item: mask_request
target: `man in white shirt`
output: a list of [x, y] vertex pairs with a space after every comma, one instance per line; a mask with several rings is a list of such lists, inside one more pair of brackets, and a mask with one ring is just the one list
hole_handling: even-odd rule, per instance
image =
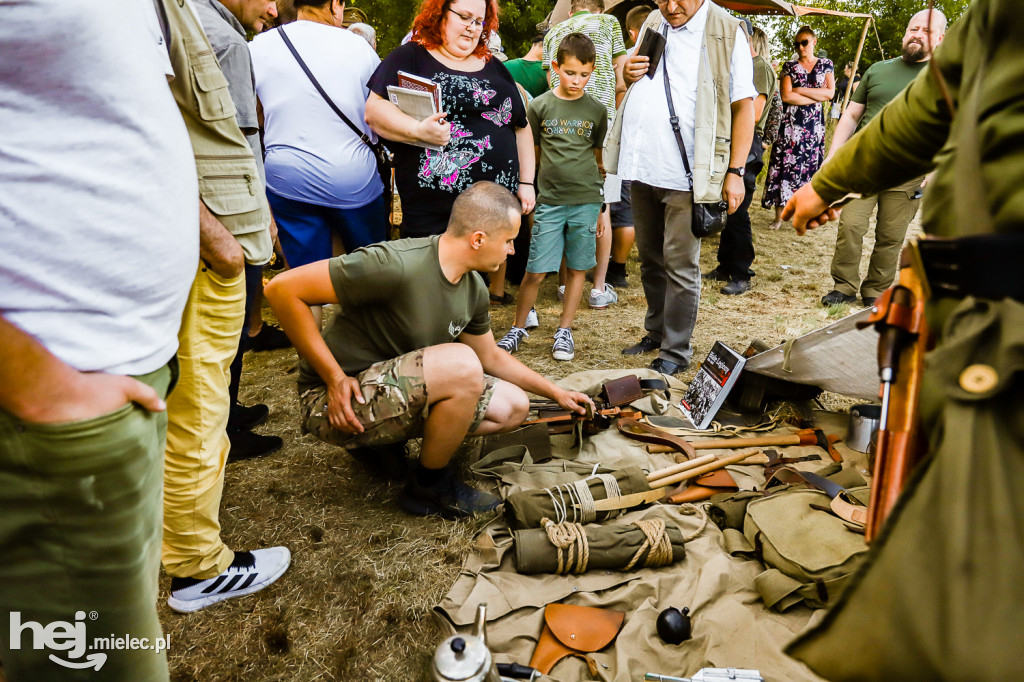
[[[634, 54], [627, 59], [623, 77], [630, 86], [608, 143], [605, 156], [607, 169], [632, 182], [631, 195], [643, 285], [648, 306], [643, 340], [622, 352], [631, 355], [660, 350], [650, 368], [672, 376], [686, 369], [692, 355], [691, 338], [699, 303], [701, 277], [698, 265], [701, 242], [690, 232], [693, 202], [708, 203], [721, 199], [727, 202], [729, 214], [735, 211], [744, 198], [743, 171], [754, 131], [753, 100], [756, 95], [749, 49], [742, 22], [707, 0], [658, 0], [659, 13], [651, 13], [642, 31], [656, 30], [666, 37], [665, 52], [652, 77], [648, 78], [649, 57]], [[686, 172], [670, 120], [665, 78], [666, 67], [674, 106], [692, 174]]]
[[[83, 3], [60, 0], [17, 0], [4, 3], [0, 34], [0, 105], [5, 129], [0, 137], [0, 197], [4, 258], [0, 259], [0, 588], [0, 659], [8, 682], [94, 678], [113, 681], [167, 680], [168, 670], [156, 608], [166, 416], [164, 400], [173, 381], [178, 329], [199, 255], [198, 181], [187, 131], [166, 83], [171, 68], [151, 3], [126, 0]], [[112, 636], [149, 640], [149, 650], [91, 650], [94, 638]]]

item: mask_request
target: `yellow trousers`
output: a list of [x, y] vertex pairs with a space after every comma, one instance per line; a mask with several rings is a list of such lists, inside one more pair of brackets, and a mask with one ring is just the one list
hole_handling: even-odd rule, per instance
[[245, 312], [244, 274], [229, 280], [222, 278], [200, 262], [183, 316], [179, 337], [180, 378], [177, 386], [168, 399], [167, 447], [165, 451], [162, 564], [171, 577], [211, 578], [226, 570], [234, 558], [233, 552], [225, 546], [220, 537], [219, 510], [224, 482], [224, 469], [230, 445], [226, 430], [230, 407], [229, 390], [229, 367], [236, 353]]

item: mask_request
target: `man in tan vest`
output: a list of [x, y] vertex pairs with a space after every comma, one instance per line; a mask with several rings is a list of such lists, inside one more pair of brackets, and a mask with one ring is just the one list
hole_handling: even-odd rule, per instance
[[[645, 22], [638, 42], [642, 42], [646, 31], [657, 31], [665, 37], [666, 47], [657, 69], [648, 79], [649, 57], [633, 54], [624, 67], [624, 79], [630, 85], [605, 147], [606, 170], [632, 182], [631, 193], [642, 282], [648, 305], [643, 340], [622, 352], [631, 355], [660, 350], [650, 368], [672, 376], [685, 370], [692, 355], [691, 338], [698, 308], [701, 277], [699, 266], [700, 241], [691, 232], [692, 204], [725, 200], [732, 214], [744, 199], [744, 167], [754, 131], [753, 99], [758, 95], [753, 84], [753, 64], [742, 23], [708, 0], [662, 0]], [[679, 135], [692, 173], [686, 173], [677, 136], [670, 121], [670, 102], [678, 118]]]

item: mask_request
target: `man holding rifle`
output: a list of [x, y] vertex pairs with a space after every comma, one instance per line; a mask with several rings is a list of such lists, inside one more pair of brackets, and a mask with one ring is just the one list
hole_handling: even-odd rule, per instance
[[913, 475], [872, 549], [872, 556], [822, 623], [790, 645], [789, 652], [829, 680], [958, 679], [987, 680], [1020, 679], [1024, 676], [1024, 629], [1019, 626], [1024, 599], [1024, 545], [1022, 541], [1024, 462], [1024, 248], [1024, 51], [1019, 37], [1024, 31], [1024, 17], [1012, 0], [976, 0], [947, 34], [930, 67], [844, 146], [789, 202], [784, 214], [801, 234], [837, 217], [842, 200], [873, 194], [934, 169], [923, 223], [930, 238], [921, 241], [918, 262], [932, 294], [926, 313], [938, 343], [927, 359], [919, 406], [929, 454]]

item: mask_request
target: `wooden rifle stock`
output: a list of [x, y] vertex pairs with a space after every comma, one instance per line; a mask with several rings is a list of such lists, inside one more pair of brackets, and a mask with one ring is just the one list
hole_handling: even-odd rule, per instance
[[929, 348], [931, 340], [925, 319], [925, 304], [928, 297], [928, 286], [915, 256], [916, 244], [903, 253], [899, 283], [885, 292], [878, 300], [871, 315], [863, 326], [873, 324], [879, 332], [879, 366], [883, 399], [883, 413], [876, 444], [871, 493], [865, 534], [868, 543], [876, 538], [916, 466], [924, 456], [927, 447], [920, 430], [919, 403], [925, 354]]

